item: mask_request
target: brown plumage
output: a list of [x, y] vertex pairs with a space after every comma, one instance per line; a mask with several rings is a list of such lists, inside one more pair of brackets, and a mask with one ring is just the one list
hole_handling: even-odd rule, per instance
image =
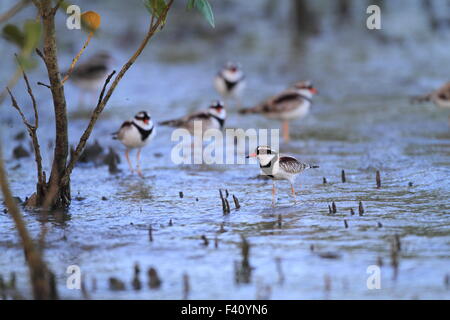
[[450, 82], [449, 82], [444, 85], [438, 89], [428, 94], [420, 96], [414, 97], [411, 100], [412, 103], [419, 102], [427, 102], [431, 101], [432, 102], [439, 107], [444, 108], [450, 108]]
[[309, 112], [312, 102], [312, 97], [317, 94], [317, 90], [312, 85], [309, 81], [301, 81], [296, 83], [291, 87], [285, 90], [280, 93], [269, 98], [254, 107], [239, 110], [240, 114], [260, 114], [270, 119], [274, 119], [283, 121], [283, 126], [282, 128], [284, 141], [288, 141], [290, 139], [289, 134], [289, 121], [291, 120], [304, 118]]

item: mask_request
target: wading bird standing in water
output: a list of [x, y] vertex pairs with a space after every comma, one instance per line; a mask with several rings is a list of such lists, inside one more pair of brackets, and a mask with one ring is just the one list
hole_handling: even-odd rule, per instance
[[246, 86], [245, 75], [241, 68], [239, 64], [228, 62], [218, 73], [214, 79], [214, 85], [216, 89], [223, 98], [224, 99], [231, 99], [235, 100], [237, 105], [240, 106], [240, 98]]
[[297, 175], [303, 172], [304, 170], [312, 168], [319, 168], [319, 166], [306, 164], [299, 161], [293, 157], [280, 155], [269, 147], [267, 146], [258, 146], [255, 153], [249, 155], [247, 158], [255, 157], [258, 159], [262, 174], [271, 178], [273, 183], [272, 194], [272, 204], [274, 207], [275, 203], [276, 189], [275, 180], [286, 180], [290, 182], [292, 195], [296, 204], [296, 196], [294, 187], [294, 183]]
[[94, 97], [99, 94], [99, 92], [102, 87], [111, 68], [111, 64], [113, 60], [112, 56], [106, 52], [99, 52], [93, 56], [86, 62], [76, 65], [69, 78], [73, 83], [76, 86], [80, 89], [79, 108], [84, 105], [83, 97], [86, 92]]
[[131, 171], [134, 174], [134, 170], [129, 157], [129, 150], [137, 148], [137, 159], [136, 172], [142, 177], [142, 172], [140, 166], [140, 158], [141, 148], [143, 147], [155, 136], [156, 132], [154, 125], [149, 114], [145, 111], [141, 111], [136, 114], [133, 120], [129, 121], [125, 121], [120, 128], [119, 131], [113, 134], [113, 139], [119, 140], [126, 148], [125, 155]]
[[169, 120], [158, 123], [162, 125], [181, 128], [187, 129], [191, 135], [195, 135], [195, 122], [201, 122], [202, 132], [197, 132], [202, 135], [206, 130], [211, 129], [215, 129], [222, 130], [225, 122], [226, 116], [226, 112], [224, 104], [220, 101], [214, 101], [207, 110], [204, 110], [193, 113], [181, 118], [173, 120]]
[[289, 131], [289, 121], [296, 119], [302, 119], [308, 114], [312, 103], [312, 99], [315, 94], [317, 94], [317, 90], [312, 85], [309, 81], [302, 81], [296, 83], [290, 88], [268, 99], [256, 106], [251, 108], [241, 109], [240, 114], [249, 114], [254, 113], [261, 114], [270, 119], [280, 120], [283, 122], [282, 131], [284, 141], [288, 142], [290, 138]]

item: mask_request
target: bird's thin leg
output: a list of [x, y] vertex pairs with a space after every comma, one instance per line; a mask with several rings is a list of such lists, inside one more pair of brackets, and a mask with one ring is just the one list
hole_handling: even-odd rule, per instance
[[275, 196], [276, 198], [276, 188], [275, 181], [273, 181], [272, 194], [272, 206], [275, 207], [276, 200]]
[[291, 182], [291, 189], [292, 195], [294, 199], [294, 203], [297, 203], [296, 195], [293, 184]]
[[283, 123], [282, 132], [283, 130], [283, 138], [285, 142], [288, 142], [290, 140], [289, 131], [289, 122], [288, 120], [284, 120]]
[[140, 177], [144, 177], [143, 176], [140, 165], [140, 158], [141, 148], [139, 148], [137, 152], [137, 172]]
[[236, 107], [237, 109], [241, 109], [242, 104], [241, 103], [241, 99], [240, 97], [236, 97], [235, 102], [236, 100]]
[[129, 157], [129, 149], [126, 149], [125, 154], [125, 156], [129, 165], [130, 170], [133, 174], [134, 172], [134, 168], [133, 170], [132, 164]]

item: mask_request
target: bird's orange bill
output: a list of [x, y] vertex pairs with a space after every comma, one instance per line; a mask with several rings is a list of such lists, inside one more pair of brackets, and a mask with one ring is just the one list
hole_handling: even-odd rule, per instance
[[252, 158], [257, 156], [257, 154], [255, 153], [253, 153], [249, 155], [245, 158]]
[[309, 89], [312, 94], [317, 94], [318, 92], [319, 91], [315, 88], [310, 88], [312, 89]]

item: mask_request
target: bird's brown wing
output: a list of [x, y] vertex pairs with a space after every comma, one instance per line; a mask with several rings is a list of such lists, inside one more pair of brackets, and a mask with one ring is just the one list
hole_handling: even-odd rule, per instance
[[433, 96], [434, 95], [440, 99], [450, 101], [450, 81], [443, 86], [437, 90], [433, 92]]
[[290, 90], [288, 89], [279, 94], [272, 97], [264, 101], [258, 105], [252, 108], [244, 109], [239, 112], [244, 113], [261, 113], [265, 114], [270, 113], [274, 113], [287, 112], [293, 110], [306, 99], [294, 90]]
[[115, 133], [113, 135], [115, 139], [122, 140], [126, 131], [128, 131], [132, 126], [132, 122], [130, 121], [125, 121], [121, 126], [119, 130]]
[[281, 156], [279, 160], [279, 165], [284, 171], [292, 174], [296, 174], [301, 172], [310, 167], [306, 164], [302, 163], [296, 159], [292, 157], [288, 156]]
[[450, 82], [449, 82], [444, 85], [438, 89], [430, 93], [423, 95], [419, 96], [415, 96], [410, 99], [411, 103], [418, 103], [427, 102], [435, 99], [436, 98], [443, 100], [445, 100], [450, 101]]
[[193, 113], [178, 119], [164, 121], [159, 123], [161, 124], [159, 125], [165, 125], [175, 127], [184, 126], [193, 121], [197, 120], [199, 121], [206, 120], [210, 117], [206, 111], [199, 111], [194, 113]]

